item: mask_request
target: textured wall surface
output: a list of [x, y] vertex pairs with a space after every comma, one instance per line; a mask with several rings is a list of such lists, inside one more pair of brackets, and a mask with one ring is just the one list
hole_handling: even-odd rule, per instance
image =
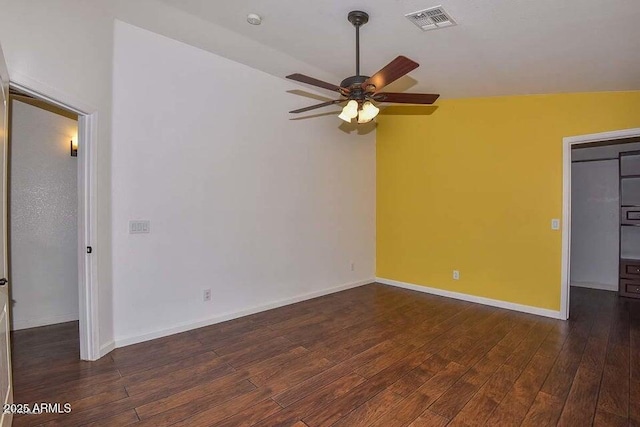
[[78, 319], [77, 216], [77, 158], [70, 157], [69, 142], [77, 133], [77, 122], [19, 101], [13, 101], [12, 132], [10, 167], [11, 190], [10, 195], [10, 268], [12, 297], [15, 301], [13, 316], [13, 329], [32, 327]]

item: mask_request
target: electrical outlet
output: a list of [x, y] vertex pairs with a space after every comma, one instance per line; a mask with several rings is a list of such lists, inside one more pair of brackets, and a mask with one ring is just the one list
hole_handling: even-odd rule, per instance
[[355, 262], [352, 261], [350, 264], [350, 267], [351, 271], [355, 271]]
[[211, 301], [211, 289], [205, 289], [203, 292], [203, 301], [208, 302], [206, 301]]
[[460, 278], [460, 272], [457, 270], [453, 270], [453, 279], [455, 280], [459, 280]]
[[552, 219], [551, 222], [551, 229], [554, 230], [559, 230], [560, 228], [560, 219]]

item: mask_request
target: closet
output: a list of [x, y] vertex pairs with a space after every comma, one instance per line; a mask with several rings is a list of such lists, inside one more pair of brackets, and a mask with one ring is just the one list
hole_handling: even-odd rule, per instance
[[619, 233], [620, 239], [619, 286], [619, 292], [621, 296], [636, 298], [640, 298], [640, 151], [619, 152], [619, 182], [620, 220]]
[[571, 263], [570, 278], [571, 286], [575, 286], [617, 292], [621, 297], [640, 298], [640, 140], [635, 138], [614, 143], [595, 143], [572, 149], [571, 188]]

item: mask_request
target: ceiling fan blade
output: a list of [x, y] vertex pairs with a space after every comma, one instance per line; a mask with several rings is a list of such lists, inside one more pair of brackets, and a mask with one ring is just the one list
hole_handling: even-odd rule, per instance
[[375, 101], [382, 102], [398, 103], [413, 104], [432, 104], [439, 98], [440, 94], [429, 94], [407, 93], [377, 93], [371, 98]]
[[380, 91], [385, 86], [405, 75], [419, 66], [419, 64], [404, 56], [399, 56], [392, 61], [362, 84], [362, 88], [366, 90], [370, 86], [374, 86], [376, 91]]
[[342, 88], [339, 86], [319, 80], [302, 74], [297, 73], [286, 76], [286, 78], [326, 89], [333, 91], [347, 91], [347, 89]]
[[332, 100], [334, 101], [330, 101], [314, 105], [291, 111], [289, 112], [292, 113], [300, 113], [323, 107], [328, 106], [342, 102], [347, 100]]

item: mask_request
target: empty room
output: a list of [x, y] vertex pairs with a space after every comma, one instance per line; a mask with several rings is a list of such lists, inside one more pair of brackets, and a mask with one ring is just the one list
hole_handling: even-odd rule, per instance
[[640, 426], [640, 245], [636, 244], [640, 222], [640, 8], [636, 0], [515, 2], [511, 0], [369, 1], [43, 0], [0, 0], [1, 165], [0, 290], [0, 426], [477, 426]]

